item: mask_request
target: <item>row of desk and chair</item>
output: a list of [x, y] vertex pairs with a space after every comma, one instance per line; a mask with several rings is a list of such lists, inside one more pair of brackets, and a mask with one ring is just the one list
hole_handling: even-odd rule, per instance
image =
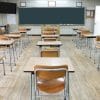
[[95, 65], [96, 63], [97, 65], [97, 69], [99, 69], [100, 67], [100, 35], [92, 34], [94, 33], [90, 32], [90, 30], [86, 28], [73, 28], [73, 29], [77, 34], [75, 40], [75, 42], [74, 42], [77, 48], [81, 50], [84, 50], [82, 51], [86, 53], [85, 54], [89, 56], [89, 58], [93, 59]]
[[[36, 99], [35, 100], [42, 97], [45, 92], [47, 94], [43, 96], [48, 96], [48, 94], [56, 94], [52, 96], [57, 96], [58, 98], [58, 94], [57, 93], [62, 91], [64, 92], [63, 95], [61, 94], [60, 96], [63, 96], [64, 100], [70, 100], [70, 82], [69, 75], [76, 71], [75, 70], [73, 65], [69, 57], [61, 57], [61, 46], [63, 45], [60, 36], [60, 29], [58, 25], [56, 26], [43, 25], [41, 31], [41, 40], [39, 40], [36, 44], [37, 47], [38, 45], [39, 53], [40, 57], [30, 57], [30, 58], [24, 68], [23, 71], [30, 74], [30, 99], [32, 100]], [[3, 66], [3, 72], [5, 76], [6, 74], [6, 65], [5, 67], [7, 60], [10, 67], [11, 73], [13, 70], [13, 64], [15, 67], [17, 61], [21, 55], [24, 49], [25, 48], [26, 48], [28, 44], [32, 42], [29, 38], [30, 37], [26, 34], [28, 30], [29, 32], [30, 30], [30, 28], [20, 28], [18, 32], [12, 32], [9, 34], [0, 35], [0, 64], [4, 65]], [[77, 34], [73, 41], [78, 49], [83, 50], [84, 48], [85, 52], [89, 51], [89, 57], [94, 59], [94, 63], [97, 63], [97, 67], [99, 70], [100, 64], [100, 36], [93, 35], [89, 30], [85, 29], [79, 29], [73, 28], [74, 31], [78, 33]], [[98, 61], [98, 62], [96, 61], [97, 59]], [[98, 60], [97, 58], [98, 55]]]
[[6, 65], [10, 66], [10, 69], [12, 73], [13, 67], [14, 66], [16, 66], [16, 62], [20, 56], [22, 52], [22, 50], [26, 47], [29, 42], [29, 41], [26, 36], [27, 30], [25, 29], [19, 29], [19, 31], [15, 32], [11, 32], [8, 34], [1, 34], [0, 37], [0, 61], [3, 66], [3, 71], [5, 76], [6, 74]]
[[[61, 57], [60, 52], [61, 46], [63, 45], [60, 39], [59, 29], [58, 26], [52, 26], [44, 25], [41, 32], [41, 40], [38, 41], [36, 45], [37, 46], [39, 47], [39, 51], [40, 57], [31, 57], [28, 62], [24, 70], [25, 73], [30, 73], [31, 77], [30, 87], [31, 95], [31, 100], [36, 100], [40, 98], [44, 95], [44, 96], [48, 96], [48, 94], [50, 95], [59, 97], [58, 92], [64, 91], [64, 93], [60, 95], [60, 96], [64, 98], [64, 100], [69, 100], [70, 96], [69, 93], [69, 75], [74, 72], [74, 68], [72, 63], [69, 57]], [[34, 82], [34, 85], [33, 84]], [[34, 90], [33, 88], [34, 87]]]

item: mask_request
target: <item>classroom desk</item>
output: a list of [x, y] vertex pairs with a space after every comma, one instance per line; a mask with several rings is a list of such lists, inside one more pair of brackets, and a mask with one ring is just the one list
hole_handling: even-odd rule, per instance
[[92, 34], [83, 34], [84, 37], [89, 38], [96, 38], [96, 35]]
[[4, 35], [10, 38], [16, 39], [21, 38], [22, 35], [19, 33], [20, 34], [16, 34], [10, 33], [12, 34], [6, 34]]
[[37, 46], [41, 47], [40, 48], [40, 52], [41, 54], [42, 47], [45, 46], [51, 46], [58, 47], [59, 54], [60, 56], [60, 46], [62, 45], [61, 41], [38, 41], [37, 44]]
[[[12, 58], [11, 53], [12, 53], [13, 53], [14, 63], [15, 65], [15, 59], [14, 48], [14, 44], [16, 42], [12, 39], [10, 40], [0, 40], [0, 46], [4, 46], [9, 48], [9, 56], [10, 62], [11, 72], [12, 70], [12, 64], [11, 66], [12, 62]], [[11, 48], [12, 48], [12, 52], [11, 52]]]
[[60, 47], [62, 45], [61, 41], [38, 41], [37, 44], [37, 46], [41, 47], [44, 46], [55, 46]]
[[96, 38], [96, 35], [92, 34], [83, 34], [83, 37], [86, 38], [87, 44], [88, 47], [90, 43], [90, 39], [92, 38]]
[[18, 31], [13, 31], [8, 34], [20, 34], [20, 32]]
[[21, 30], [18, 32], [23, 33], [27, 33], [27, 30], [22, 30], [24, 31]]
[[[16, 40], [17, 45], [18, 44], [20, 54], [19, 52], [19, 56], [22, 51], [23, 46], [22, 48], [23, 44], [22, 46], [22, 39], [21, 41], [22, 34], [20, 33], [12, 33], [10, 34], [5, 34], [5, 36], [7, 36], [9, 38]], [[15, 50], [16, 52], [16, 47]], [[16, 54], [17, 56], [17, 51]], [[18, 60], [18, 57], [17, 58]]]
[[56, 39], [60, 37], [59, 35], [55, 34], [53, 35], [41, 35], [41, 40], [45, 38], [56, 38]]
[[32, 85], [33, 87], [32, 82], [32, 74], [34, 74], [34, 66], [37, 65], [46, 65], [53, 66], [64, 65], [68, 65], [68, 73], [69, 71], [68, 76], [68, 84], [69, 82], [69, 73], [73, 73], [75, 71], [72, 63], [70, 59], [71, 58], [65, 57], [56, 57], [52, 58], [46, 57], [31, 57], [28, 61], [25, 67], [24, 72], [27, 72], [31, 74], [31, 100], [32, 100]]
[[83, 34], [83, 38], [87, 39], [86, 40], [86, 43], [85, 43], [87, 47], [88, 49], [89, 47], [90, 52], [89, 56], [90, 54], [90, 59], [91, 57], [91, 52], [92, 44], [92, 40], [90, 39], [96, 38], [96, 35], [89, 33], [91, 34]]

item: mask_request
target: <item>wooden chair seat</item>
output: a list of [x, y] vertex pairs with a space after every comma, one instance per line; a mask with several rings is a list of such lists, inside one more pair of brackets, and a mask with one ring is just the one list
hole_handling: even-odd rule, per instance
[[96, 36], [96, 41], [100, 41], [100, 36]]

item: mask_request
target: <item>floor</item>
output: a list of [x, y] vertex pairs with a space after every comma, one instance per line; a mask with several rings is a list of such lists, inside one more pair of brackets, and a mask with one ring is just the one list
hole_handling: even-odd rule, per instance
[[[96, 65], [93, 64], [93, 60], [92, 60], [85, 54], [80, 50], [76, 48], [74, 43], [72, 40], [73, 37], [67, 36], [63, 37], [61, 37], [61, 40], [63, 44], [63, 46], [61, 46], [61, 50], [60, 55], [63, 57], [70, 57], [71, 61], [75, 68], [75, 73], [70, 74], [70, 100], [100, 100], [100, 71], [97, 70]], [[20, 57], [16, 63], [16, 66], [13, 66], [13, 70], [14, 71], [10, 72], [10, 68], [7, 64], [6, 69], [6, 76], [3, 76], [2, 70], [2, 66], [0, 64], [0, 100], [30, 100], [30, 74], [22, 72], [29, 58], [33, 56], [39, 56], [39, 49], [36, 45], [37, 41], [41, 39], [40, 38], [39, 36], [34, 36], [33, 38], [32, 36], [33, 42], [27, 46], [28, 47], [24, 49], [23, 52]], [[51, 97], [45, 97], [41, 100], [64, 100], [58, 97], [54, 98], [50, 96]]]

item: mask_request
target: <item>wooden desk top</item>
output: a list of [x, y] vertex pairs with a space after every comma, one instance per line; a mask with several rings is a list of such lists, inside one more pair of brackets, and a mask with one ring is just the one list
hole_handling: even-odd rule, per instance
[[11, 45], [15, 42], [12, 38], [11, 40], [0, 40], [0, 46], [5, 46], [3, 45], [7, 46], [5, 45]]
[[34, 72], [34, 66], [37, 65], [46, 65], [53, 66], [64, 65], [68, 65], [68, 71], [70, 72], [74, 72], [75, 71], [70, 59], [67, 57], [56, 57], [52, 58], [46, 57], [31, 57], [28, 61], [25, 67], [24, 72]]
[[96, 35], [92, 34], [82, 34], [84, 37], [89, 38], [96, 38]]
[[12, 34], [20, 34], [20, 32], [18, 31], [13, 32], [15, 31], [9, 33]]
[[28, 30], [23, 30], [22, 32], [21, 30], [18, 32], [22, 33], [26, 33], [27, 31]]
[[10, 38], [19, 38], [23, 35], [19, 34], [6, 34], [4, 35]]
[[82, 31], [76, 30], [76, 31], [79, 35], [81, 32]]
[[38, 41], [37, 44], [37, 46], [47, 46], [52, 45], [57, 46], [57, 45], [61, 46], [62, 45], [61, 41]]
[[44, 37], [58, 37], [60, 36], [56, 34], [54, 35], [41, 35], [42, 39]]

